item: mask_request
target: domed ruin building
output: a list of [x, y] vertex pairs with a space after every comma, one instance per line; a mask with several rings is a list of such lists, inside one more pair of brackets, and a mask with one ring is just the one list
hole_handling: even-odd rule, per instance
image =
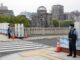
[[31, 26], [34, 27], [47, 27], [51, 26], [51, 21], [50, 23], [51, 19], [51, 14], [49, 13], [47, 13], [47, 9], [43, 6], [39, 6], [41, 7], [38, 7], [37, 12], [36, 14], [32, 16]]

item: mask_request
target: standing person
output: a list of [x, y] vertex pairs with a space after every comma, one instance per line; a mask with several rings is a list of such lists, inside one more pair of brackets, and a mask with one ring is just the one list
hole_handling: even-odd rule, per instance
[[77, 34], [75, 27], [74, 29], [74, 24], [70, 24], [70, 30], [68, 35], [69, 41], [69, 55], [66, 56], [72, 56], [72, 52], [74, 55], [73, 56], [75, 59], [76, 55], [76, 46]]
[[11, 28], [9, 24], [8, 27], [9, 25], [8, 30], [8, 37], [10, 40], [11, 36]]

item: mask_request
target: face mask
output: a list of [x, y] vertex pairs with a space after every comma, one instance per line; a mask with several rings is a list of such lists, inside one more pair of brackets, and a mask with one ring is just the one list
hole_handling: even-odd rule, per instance
[[69, 31], [71, 28], [71, 26], [69, 26]]

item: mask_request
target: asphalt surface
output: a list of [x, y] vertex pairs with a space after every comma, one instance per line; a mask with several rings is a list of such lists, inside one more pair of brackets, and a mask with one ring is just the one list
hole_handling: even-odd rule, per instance
[[[30, 42], [33, 42], [46, 45], [53, 47], [57, 46], [56, 45], [57, 39], [40, 39], [42, 40], [38, 39], [40, 40], [30, 40]], [[12, 51], [10, 52], [0, 52], [0, 57], [1, 57], [12, 54], [17, 53], [22, 51]], [[24, 51], [26, 50], [21, 50]]]
[[47, 39], [35, 40], [31, 40], [29, 41], [34, 42], [46, 45], [53, 47], [55, 47], [57, 42], [57, 39], [55, 38], [53, 39]]

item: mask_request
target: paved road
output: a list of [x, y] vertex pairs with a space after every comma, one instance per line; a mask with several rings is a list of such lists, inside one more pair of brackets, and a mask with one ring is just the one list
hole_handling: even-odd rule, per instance
[[32, 42], [38, 43], [46, 45], [53, 47], [55, 47], [58, 40], [55, 38], [53, 39], [45, 39], [33, 40], [29, 40]]
[[4, 42], [0, 42], [0, 57], [2, 57], [2, 56], [14, 53], [19, 52], [25, 50], [39, 49], [42, 48], [55, 47], [56, 43], [57, 40], [55, 39], [40, 39], [38, 40], [27, 40], [29, 41], [21, 40], [14, 41]]
[[16, 41], [4, 42], [0, 42], [0, 57], [5, 55], [8, 54], [9, 54], [21, 51], [26, 50], [38, 49], [43, 48], [47, 48], [51, 46], [49, 46], [44, 44], [32, 42], [30, 41], [18, 40], [20, 41]]

